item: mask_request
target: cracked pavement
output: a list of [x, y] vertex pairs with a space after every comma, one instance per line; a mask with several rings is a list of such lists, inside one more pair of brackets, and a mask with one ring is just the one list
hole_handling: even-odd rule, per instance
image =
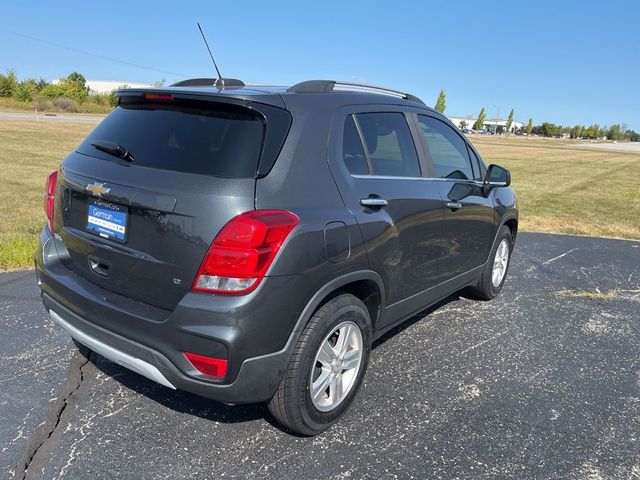
[[640, 479], [640, 242], [522, 233], [518, 238], [509, 276], [501, 296], [490, 302], [477, 302], [455, 295], [399, 327], [376, 343], [362, 390], [346, 417], [331, 430], [313, 439], [290, 436], [273, 424], [264, 405], [229, 407], [186, 393], [171, 391], [85, 350], [79, 351], [65, 332], [54, 326], [42, 309], [32, 271], [0, 274], [0, 322], [3, 334], [0, 340], [0, 477], [19, 478], [253, 478], [547, 478]]

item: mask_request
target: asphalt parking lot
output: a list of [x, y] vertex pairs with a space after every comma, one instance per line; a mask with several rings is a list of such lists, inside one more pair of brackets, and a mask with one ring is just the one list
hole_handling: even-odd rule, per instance
[[316, 438], [301, 438], [287, 434], [273, 424], [264, 405], [229, 407], [159, 386], [93, 354], [82, 356], [64, 332], [49, 321], [38, 298], [33, 271], [0, 274], [0, 425], [0, 476], [20, 478], [196, 478], [352, 479], [371, 478], [518, 478], [621, 479], [640, 478], [640, 242], [535, 234], [520, 234], [504, 292], [492, 302], [474, 302], [455, 295], [377, 341], [360, 397], [340, 424]]

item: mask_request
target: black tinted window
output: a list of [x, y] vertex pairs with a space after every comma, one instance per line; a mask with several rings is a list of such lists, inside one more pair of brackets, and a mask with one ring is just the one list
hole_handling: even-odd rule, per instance
[[416, 151], [406, 119], [402, 113], [366, 113], [357, 115], [367, 148], [372, 166], [372, 174], [386, 176], [420, 176], [420, 169]]
[[461, 179], [473, 179], [474, 177], [469, 158], [466, 143], [453, 129], [444, 123], [434, 118], [426, 116], [420, 115], [418, 117], [420, 126], [426, 141], [428, 152], [431, 158], [435, 168], [436, 177], [442, 178]]
[[352, 174], [368, 174], [369, 172], [366, 156], [359, 133], [358, 132], [352, 115], [349, 115], [345, 121], [343, 136], [343, 159], [346, 166]]
[[134, 157], [134, 165], [168, 170], [224, 177], [246, 178], [256, 176], [264, 134], [264, 121], [246, 110], [230, 109], [224, 106], [199, 108], [191, 106], [139, 104], [118, 107], [100, 123], [78, 149], [79, 152], [111, 160], [116, 158], [98, 150], [90, 144], [98, 140], [116, 143], [127, 149]]

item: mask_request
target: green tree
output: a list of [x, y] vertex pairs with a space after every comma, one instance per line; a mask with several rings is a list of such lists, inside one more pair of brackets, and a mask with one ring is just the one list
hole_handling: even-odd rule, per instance
[[39, 78], [36, 82], [36, 86], [38, 91], [42, 90], [43, 88], [49, 84], [45, 79], [41, 78]]
[[633, 130], [627, 130], [625, 133], [625, 138], [632, 142], [640, 142], [640, 133], [638, 133]]
[[18, 86], [18, 82], [15, 70], [9, 68], [4, 75], [0, 73], [0, 97], [10, 97], [14, 95], [15, 90]]
[[602, 137], [602, 131], [601, 127], [597, 124], [592, 124], [594, 125], [589, 126], [584, 133], [585, 136], [590, 139], [597, 139], [601, 137]]
[[80, 89], [83, 89], [88, 91], [88, 87], [86, 85], [86, 78], [80, 73], [73, 71], [62, 81], [68, 83], [75, 85]]
[[577, 139], [581, 137], [583, 133], [584, 127], [580, 125], [575, 125], [570, 131], [570, 138], [575, 139]]
[[539, 128], [539, 134], [545, 137], [556, 137], [561, 135], [562, 131], [562, 127], [549, 122], [544, 122]]
[[533, 122], [532, 118], [529, 118], [528, 123], [526, 129], [527, 135], [531, 135], [533, 128]]
[[153, 83], [153, 87], [160, 88], [165, 86], [166, 80], [163, 78]]
[[513, 124], [514, 118], [514, 109], [511, 109], [505, 127], [507, 133], [509, 133], [511, 132], [511, 128]]
[[618, 124], [614, 124], [609, 128], [606, 135], [608, 140], [618, 141], [622, 139], [623, 137], [622, 129], [621, 125]]
[[484, 127], [484, 122], [486, 118], [486, 115], [484, 107], [482, 107], [475, 122], [473, 126], [473, 130], [482, 130]]
[[446, 95], [445, 90], [441, 89], [436, 102], [434, 109], [439, 112], [442, 113], [445, 111], [446, 107]]

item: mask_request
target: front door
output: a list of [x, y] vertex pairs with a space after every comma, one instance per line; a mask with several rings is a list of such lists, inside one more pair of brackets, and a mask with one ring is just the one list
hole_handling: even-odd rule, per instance
[[[450, 280], [484, 264], [488, 257], [495, 228], [495, 212], [492, 198], [485, 195], [482, 189], [482, 178], [483, 172], [481, 162], [475, 158], [475, 153], [459, 132], [441, 120], [428, 115], [418, 115], [418, 124], [423, 135], [425, 152], [433, 167], [439, 191], [445, 202], [443, 242], [443, 254], [440, 258], [438, 267], [440, 283]], [[471, 151], [474, 157], [472, 162], [470, 155]]]

